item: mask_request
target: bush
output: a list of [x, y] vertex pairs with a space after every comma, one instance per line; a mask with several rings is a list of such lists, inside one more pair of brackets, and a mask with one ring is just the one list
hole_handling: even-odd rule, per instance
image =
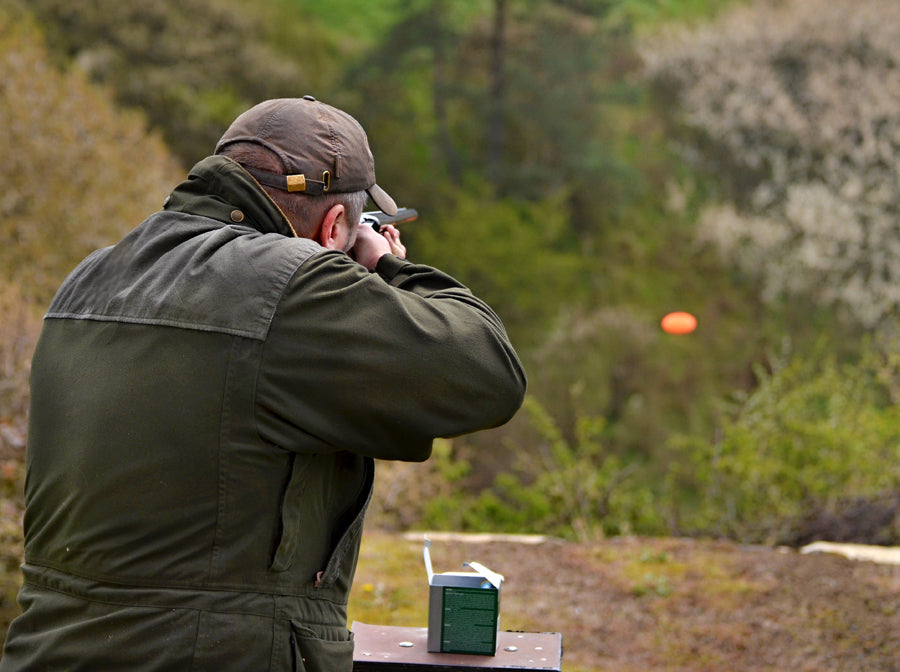
[[775, 367], [773, 372], [759, 370], [760, 386], [733, 409], [715, 440], [683, 439], [673, 442], [684, 458], [669, 473], [669, 491], [676, 500], [678, 493], [693, 492], [696, 499], [690, 503], [681, 498], [679, 522], [682, 532], [723, 535], [746, 542], [784, 543], [796, 537], [812, 511], [836, 511], [853, 499], [877, 499], [885, 493], [900, 492], [900, 409], [894, 401], [899, 370], [897, 357], [866, 344], [858, 362], [842, 363], [827, 355], [798, 358]]
[[650, 489], [633, 478], [641, 467], [637, 461], [626, 463], [610, 451], [604, 439], [605, 421], [598, 417], [579, 417], [574, 441], [566, 440], [556, 422], [533, 396], [525, 399], [524, 410], [537, 435], [536, 448], [511, 449], [507, 452], [519, 458], [510, 470], [497, 476], [492, 487], [475, 496], [467, 497], [459, 493], [433, 499], [426, 509], [423, 519], [424, 524], [439, 527], [548, 534], [583, 541], [597, 540], [608, 535], [628, 533], [656, 534], [663, 531]]
[[90, 251], [113, 242], [161, 205], [165, 196], [183, 174], [158, 137], [148, 134], [144, 120], [136, 113], [124, 114], [115, 108], [108, 93], [88, 83], [78, 72], [60, 72], [53, 66], [36, 25], [27, 18], [0, 10], [0, 69], [5, 73], [0, 89], [0, 151], [5, 159], [0, 165], [0, 180], [5, 188], [0, 199], [0, 232], [5, 243], [0, 249], [0, 280], [18, 285], [26, 296], [40, 303], [46, 303], [67, 273]]

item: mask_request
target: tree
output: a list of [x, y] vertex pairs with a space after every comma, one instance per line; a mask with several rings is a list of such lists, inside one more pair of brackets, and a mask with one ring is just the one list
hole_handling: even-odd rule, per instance
[[488, 176], [492, 183], [496, 184], [500, 177], [501, 164], [504, 146], [504, 111], [506, 88], [505, 60], [507, 47], [506, 42], [507, 0], [494, 0], [494, 19], [491, 44], [491, 110], [488, 125]]
[[647, 50], [648, 71], [664, 104], [681, 106], [681, 141], [686, 159], [717, 177], [719, 201], [703, 207], [698, 238], [719, 250], [725, 260], [760, 281], [764, 298], [771, 303], [805, 296], [824, 306], [833, 306], [865, 328], [880, 324], [900, 306], [900, 192], [896, 187], [900, 178], [900, 41], [895, 27], [900, 23], [900, 5], [890, 0], [797, 0], [776, 6], [761, 2], [736, 10], [705, 30], [654, 41]]

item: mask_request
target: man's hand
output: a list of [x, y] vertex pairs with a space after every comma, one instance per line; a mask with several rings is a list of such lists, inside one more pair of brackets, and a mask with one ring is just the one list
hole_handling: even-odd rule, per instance
[[379, 259], [385, 254], [393, 254], [401, 259], [406, 257], [406, 247], [401, 243], [399, 231], [393, 225], [385, 225], [379, 233], [367, 224], [361, 224], [358, 228], [356, 240], [350, 251], [350, 256], [369, 270], [373, 270]]
[[380, 234], [387, 239], [390, 245], [392, 254], [401, 259], [406, 259], [406, 247], [401, 243], [399, 230], [392, 225], [387, 225], [381, 228]]

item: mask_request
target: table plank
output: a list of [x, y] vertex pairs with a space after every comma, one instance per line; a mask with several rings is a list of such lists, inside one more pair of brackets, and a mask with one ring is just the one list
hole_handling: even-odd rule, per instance
[[488, 670], [522, 670], [527, 671], [540, 670], [559, 671], [561, 667], [562, 645], [560, 633], [532, 633], [501, 631], [498, 635], [498, 650], [495, 656], [463, 654], [433, 653], [427, 651], [427, 628], [373, 625], [354, 622], [351, 628], [355, 638], [354, 659], [354, 672], [402, 672], [419, 670], [423, 672], [444, 672]]

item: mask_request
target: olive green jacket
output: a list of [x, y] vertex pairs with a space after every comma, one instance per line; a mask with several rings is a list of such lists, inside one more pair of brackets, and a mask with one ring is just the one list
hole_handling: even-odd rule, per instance
[[468, 290], [442, 272], [385, 255], [371, 273], [347, 256], [294, 236], [282, 213], [241, 166], [220, 156], [203, 159], [157, 212], [116, 245], [91, 254], [67, 279], [50, 306], [32, 363], [32, 400], [27, 458], [24, 584], [19, 597], [23, 613], [11, 626], [0, 670], [151, 670], [180, 671], [267, 670], [350, 671], [353, 643], [347, 630], [346, 599], [357, 561], [364, 513], [372, 490], [374, 458], [413, 461], [428, 459], [434, 437], [447, 437], [505, 423], [520, 406], [526, 385], [522, 368], [497, 316]]

